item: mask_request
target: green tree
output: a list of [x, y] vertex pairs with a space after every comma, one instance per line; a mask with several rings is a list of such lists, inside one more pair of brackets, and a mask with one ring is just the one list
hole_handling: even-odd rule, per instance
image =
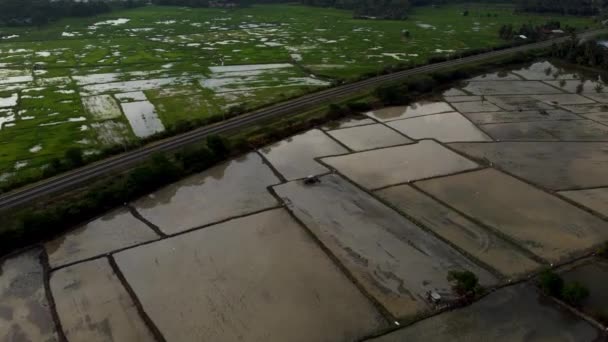
[[576, 306], [580, 306], [583, 301], [589, 297], [589, 290], [584, 286], [578, 282], [573, 282], [573, 283], [565, 285], [562, 290], [561, 295], [564, 301], [571, 305]]
[[83, 165], [84, 163], [83, 153], [81, 149], [77, 147], [72, 147], [65, 151], [65, 152], [64, 156], [69, 166], [73, 167], [77, 167]]
[[545, 294], [550, 295], [556, 297], [560, 296], [564, 287], [564, 282], [562, 278], [551, 270], [545, 270], [540, 274], [539, 279], [539, 285], [541, 289]]
[[608, 258], [608, 242], [606, 242], [599, 248], [598, 253], [597, 253], [599, 257], [606, 258]]
[[475, 274], [469, 271], [450, 271], [447, 278], [452, 284], [453, 289], [457, 294], [462, 295], [472, 295], [479, 292], [481, 289], [478, 278]]
[[221, 136], [217, 135], [212, 135], [207, 138], [207, 145], [211, 150], [214, 154], [216, 156], [220, 159], [222, 159], [226, 157], [228, 153], [228, 148], [224, 140]]

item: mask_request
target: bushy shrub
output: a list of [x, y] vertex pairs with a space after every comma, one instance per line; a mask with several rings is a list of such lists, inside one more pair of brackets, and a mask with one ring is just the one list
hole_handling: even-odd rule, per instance
[[584, 286], [578, 282], [573, 282], [564, 286], [562, 290], [561, 295], [564, 301], [571, 305], [576, 307], [580, 306], [583, 301], [589, 297], [589, 290]]
[[387, 85], [381, 86], [376, 89], [375, 94], [385, 105], [397, 105], [407, 103], [408, 86], [405, 84], [396, 84], [391, 85]]
[[467, 295], [473, 295], [482, 291], [481, 287], [480, 287], [478, 278], [473, 272], [467, 271], [450, 271], [447, 278], [452, 284], [453, 291], [462, 296]]
[[539, 279], [539, 285], [541, 289], [545, 294], [556, 297], [560, 298], [564, 286], [564, 282], [562, 278], [557, 274], [550, 270], [545, 270], [540, 274]]
[[224, 140], [221, 136], [216, 135], [212, 135], [207, 138], [207, 145], [209, 148], [217, 158], [222, 159], [226, 157], [229, 151], [227, 146]]
[[597, 253], [599, 257], [606, 258], [608, 259], [608, 242], [606, 242], [599, 248], [598, 253]]

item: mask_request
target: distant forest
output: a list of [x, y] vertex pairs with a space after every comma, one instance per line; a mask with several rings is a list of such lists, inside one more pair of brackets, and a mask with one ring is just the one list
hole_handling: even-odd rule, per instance
[[[8, 25], [12, 26], [31, 25], [41, 26], [63, 17], [91, 16], [112, 11], [117, 8], [129, 8], [141, 6], [151, 3], [158, 5], [200, 7], [239, 7], [246, 6], [256, 3], [278, 3], [293, 2], [293, 0], [90, 0], [86, 1], [62, 0], [0, 0], [0, 25]], [[456, 3], [472, 2], [471, 0], [298, 0], [305, 5], [336, 8], [352, 10], [355, 17], [364, 18], [399, 19], [406, 19], [410, 8], [414, 6], [437, 5]], [[544, 13], [548, 12], [575, 15], [598, 15], [602, 9], [608, 8], [608, 0], [513, 0], [518, 6], [518, 10]], [[473, 2], [501, 3], [510, 2], [507, 0], [473, 0]]]
[[518, 6], [524, 11], [546, 13], [546, 12], [563, 14], [588, 16], [599, 14], [602, 9], [608, 7], [608, 0], [518, 0]]
[[85, 2], [81, 1], [65, 0], [0, 0], [0, 24], [11, 26], [19, 26], [30, 25], [41, 26], [63, 17], [82, 17], [95, 15], [109, 12], [116, 8], [123, 8], [134, 7], [143, 5], [148, 2], [144, 0], [90, 0]]

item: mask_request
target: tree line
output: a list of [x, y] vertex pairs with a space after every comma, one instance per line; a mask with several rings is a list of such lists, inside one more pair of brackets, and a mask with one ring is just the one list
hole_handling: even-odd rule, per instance
[[530, 23], [522, 24], [520, 28], [516, 28], [511, 24], [502, 25], [499, 31], [499, 37], [505, 40], [512, 40], [519, 36], [524, 36], [529, 40], [536, 41], [551, 37], [556, 29], [572, 35], [577, 29], [568, 25], [562, 28], [560, 21], [550, 21], [541, 25], [534, 25]]
[[571, 15], [590, 16], [599, 14], [602, 9], [608, 7], [608, 0], [531, 0], [518, 0], [518, 6], [522, 11], [542, 13], [557, 13], [565, 15]]
[[608, 70], [608, 49], [594, 40], [588, 40], [581, 43], [578, 39], [571, 39], [566, 42], [561, 44], [554, 44], [551, 49], [551, 56], [562, 59], [574, 64], [575, 64]]
[[30, 25], [41, 26], [64, 17], [79, 17], [92, 16], [112, 11], [115, 8], [130, 8], [145, 5], [145, 0], [91, 0], [87, 1], [61, 0], [0, 0], [0, 25], [7, 26], [28, 26]]
[[[65, 17], [73, 17], [92, 16], [109, 12], [116, 8], [132, 8], [151, 3], [164, 6], [212, 7], [243, 7], [256, 3], [279, 3], [292, 2], [292, 0], [90, 0], [86, 1], [64, 0], [0, 0], [0, 25], [9, 26], [35, 25], [40, 26], [52, 21]], [[479, 0], [475, 1], [467, 0], [299, 0], [304, 5], [352, 10], [355, 18], [400, 19], [406, 19], [410, 8], [416, 6], [439, 5], [472, 2], [497, 3], [505, 0]], [[547, 12], [574, 15], [598, 15], [604, 8], [608, 8], [608, 0], [516, 0], [518, 11], [526, 11], [543, 13]]]

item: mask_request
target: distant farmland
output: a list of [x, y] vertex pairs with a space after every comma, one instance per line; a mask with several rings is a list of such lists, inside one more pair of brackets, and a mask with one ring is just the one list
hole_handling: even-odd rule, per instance
[[349, 11], [288, 5], [267, 5], [235, 10], [174, 8], [151, 6], [93, 18], [63, 20], [44, 28], [3, 28], [0, 48], [0, 182], [38, 173], [54, 158], [61, 157], [67, 148], [79, 147], [88, 155], [97, 153], [103, 148], [127, 143], [159, 133], [181, 122], [221, 115], [237, 104], [244, 109], [256, 107], [331, 85], [333, 80], [354, 78], [396, 63], [427, 61], [429, 56], [502, 44], [497, 33], [502, 24], [544, 23], [549, 20], [559, 20], [564, 25], [584, 27], [592, 24], [590, 20], [582, 18], [532, 15], [515, 15], [509, 6], [468, 6], [470, 15], [463, 16], [463, 5], [416, 9], [407, 21], [354, 20]]

